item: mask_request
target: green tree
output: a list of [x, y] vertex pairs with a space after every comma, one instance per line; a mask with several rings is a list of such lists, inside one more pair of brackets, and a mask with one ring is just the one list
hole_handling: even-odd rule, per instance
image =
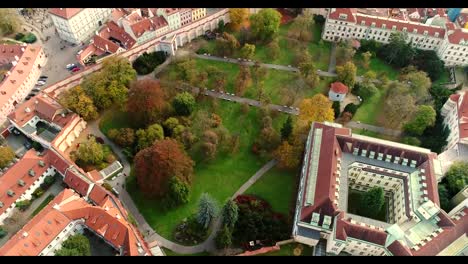
[[332, 105], [334, 112], [335, 119], [339, 117], [340, 113], [340, 102], [338, 101], [334, 101]]
[[422, 71], [426, 72], [430, 78], [433, 82], [439, 79], [442, 75], [445, 69], [445, 65], [443, 61], [438, 57], [436, 51], [432, 50], [422, 50], [420, 49], [416, 51], [416, 55], [414, 59], [413, 63], [416, 67]]
[[245, 59], [252, 59], [255, 54], [255, 45], [251, 44], [245, 43], [241, 50], [240, 51], [240, 56]]
[[181, 92], [183, 93], [180, 93], [173, 99], [172, 104], [176, 113], [179, 115], [186, 116], [190, 115], [193, 111], [195, 107], [195, 99], [190, 93], [186, 92]]
[[366, 51], [368, 52], [365, 52], [361, 54], [362, 58], [363, 66], [365, 69], [368, 69], [370, 64], [371, 56], [372, 58], [372, 53], [370, 51]]
[[251, 15], [250, 19], [251, 25], [251, 31], [253, 35], [257, 40], [265, 42], [271, 41], [277, 32], [278, 34], [281, 18], [281, 14], [274, 9], [270, 8], [266, 8], [261, 10], [256, 14]]
[[103, 161], [104, 157], [104, 153], [103, 146], [97, 142], [96, 143], [96, 138], [92, 137], [87, 140], [81, 143], [76, 151], [75, 155], [76, 159], [86, 164], [91, 164], [96, 165]]
[[270, 58], [274, 60], [278, 59], [278, 58], [280, 55], [281, 50], [279, 45], [279, 41], [278, 38], [274, 38], [267, 46], [267, 53]]
[[432, 84], [430, 79], [427, 75], [427, 73], [420, 71], [411, 71], [405, 75], [401, 76], [401, 81], [408, 83], [410, 90], [411, 93], [417, 102], [423, 101], [429, 97], [429, 90]]
[[10, 147], [6, 146], [0, 146], [0, 169], [2, 169], [6, 167], [11, 162], [12, 162], [15, 157], [15, 153], [14, 152]]
[[172, 135], [175, 128], [179, 125], [179, 121], [178, 119], [174, 117], [170, 117], [163, 123], [164, 131], [168, 136], [170, 136]]
[[219, 20], [218, 24], [218, 28], [219, 32], [223, 33], [225, 30], [225, 25], [224, 20]]
[[219, 210], [216, 201], [207, 193], [203, 193], [199, 201], [198, 207], [197, 218], [197, 222], [201, 225], [207, 230], [209, 226], [213, 219], [217, 217], [218, 211]]
[[166, 199], [169, 207], [173, 207], [188, 203], [189, 202], [190, 192], [190, 186], [186, 183], [181, 180], [177, 177], [172, 177], [169, 181], [169, 188]]
[[91, 256], [91, 249], [89, 240], [85, 236], [80, 234], [76, 234], [71, 236], [66, 240], [62, 243], [62, 248], [56, 251], [55, 250], [55, 255], [58, 256]]
[[218, 231], [218, 232], [215, 239], [215, 243], [217, 248], [220, 249], [228, 248], [232, 243], [232, 233], [231, 229], [224, 225], [222, 229]]
[[338, 77], [338, 81], [340, 81], [352, 89], [353, 88], [356, 81], [356, 75], [357, 69], [353, 62], [347, 62], [342, 66], [338, 66], [337, 65], [336, 70]]
[[63, 93], [59, 100], [61, 104], [80, 115], [83, 119], [87, 121], [97, 119], [98, 115], [97, 109], [93, 101], [90, 97], [86, 95], [85, 91], [80, 86], [76, 86], [64, 92]]
[[360, 96], [364, 100], [366, 100], [370, 98], [377, 93], [378, 93], [378, 87], [377, 89], [373, 82], [364, 82], [364, 81], [360, 83], [355, 85], [353, 93]]
[[380, 52], [383, 57], [385, 61], [391, 65], [401, 68], [407, 66], [413, 60], [415, 53], [415, 49], [407, 42], [408, 34], [401, 32], [394, 32], [396, 33], [391, 33], [388, 44], [383, 46], [380, 50]]
[[446, 173], [446, 177], [449, 191], [454, 195], [456, 194], [468, 185], [468, 162], [464, 161], [465, 162], [454, 162]]
[[449, 192], [444, 184], [440, 184], [439, 182], [438, 187], [438, 189], [439, 197], [441, 208], [447, 212], [449, 212], [452, 208], [451, 202], [449, 196], [450, 198]]
[[21, 21], [15, 9], [11, 8], [4, 8], [0, 9], [0, 37], [1, 37], [12, 34], [19, 31], [21, 28]]
[[363, 215], [370, 217], [375, 217], [381, 210], [385, 202], [384, 193], [383, 189], [380, 187], [374, 187], [365, 192], [362, 196], [360, 210]]
[[222, 212], [223, 220], [223, 224], [228, 227], [231, 228], [233, 228], [234, 227], [236, 222], [237, 222], [238, 217], [238, 213], [239, 209], [237, 205], [234, 201], [230, 200], [228, 200], [224, 206]]
[[131, 128], [123, 128], [119, 129], [113, 129], [109, 130], [108, 135], [110, 139], [120, 146], [125, 147], [130, 147], [134, 144], [135, 140], [135, 131]]
[[140, 150], [144, 149], [153, 145], [156, 140], [160, 140], [164, 138], [164, 131], [160, 124], [155, 124], [151, 125], [146, 129], [140, 129], [136, 131], [137, 145], [137, 149]]
[[415, 137], [407, 136], [402, 139], [402, 143], [404, 144], [416, 146], [420, 146], [421, 145], [421, 141], [417, 138]]
[[314, 32], [312, 28], [314, 24], [314, 20], [312, 19], [312, 15], [308, 13], [304, 13], [296, 17], [290, 27], [288, 33], [289, 38], [294, 38], [300, 41], [302, 41], [307, 42], [312, 41], [313, 36], [312, 32]]
[[421, 135], [422, 135], [424, 131], [427, 127], [431, 127], [434, 126], [436, 119], [436, 113], [432, 106], [426, 105], [420, 105], [417, 110], [415, 115], [411, 121], [405, 124], [404, 128], [408, 133], [420, 136]]
[[291, 116], [288, 116], [288, 117], [285, 122], [284, 122], [282, 127], [280, 131], [281, 133], [281, 139], [286, 140], [288, 139], [291, 134], [293, 130], [293, 125]]

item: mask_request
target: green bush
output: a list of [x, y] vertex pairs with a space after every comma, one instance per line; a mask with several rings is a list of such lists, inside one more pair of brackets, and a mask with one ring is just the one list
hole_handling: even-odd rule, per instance
[[6, 237], [7, 232], [1, 227], [0, 228], [0, 239], [4, 237], [5, 235]]
[[23, 37], [21, 41], [28, 43], [35, 43], [37, 41], [37, 37], [32, 33], [28, 33], [27, 35]]
[[166, 59], [166, 53], [163, 51], [158, 51], [156, 52], [148, 53], [144, 53], [134, 61], [132, 65], [139, 75], [145, 75], [150, 73], [159, 65], [163, 63]]
[[36, 199], [43, 195], [45, 191], [40, 187], [36, 189], [32, 194], [33, 198]]
[[19, 210], [24, 211], [29, 208], [29, 207], [31, 204], [31, 200], [24, 200], [22, 201], [16, 202], [16, 206]]
[[354, 115], [359, 107], [361, 105], [358, 105], [351, 103], [347, 105], [346, 105], [343, 112], [349, 112]]
[[198, 54], [202, 54], [209, 53], [209, 51], [204, 47], [199, 48], [196, 52]]
[[17, 33], [15, 36], [15, 40], [19, 40], [19, 41], [23, 39], [25, 36], [23, 33]]

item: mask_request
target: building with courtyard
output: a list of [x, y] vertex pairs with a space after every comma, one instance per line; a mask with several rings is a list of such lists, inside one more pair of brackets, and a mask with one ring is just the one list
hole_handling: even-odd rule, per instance
[[[355, 134], [351, 130], [338, 124], [327, 123], [313, 123], [307, 140], [297, 200], [293, 231], [293, 240], [315, 247], [320, 239], [327, 239], [326, 252], [335, 255], [345, 252], [354, 255], [447, 255], [468, 254], [468, 240], [466, 233], [468, 229], [468, 200], [464, 201], [448, 213], [440, 209], [437, 183], [442, 177], [442, 167], [436, 153], [426, 149]], [[374, 187], [383, 188], [386, 203], [378, 220], [355, 213], [360, 205], [356, 196]]]

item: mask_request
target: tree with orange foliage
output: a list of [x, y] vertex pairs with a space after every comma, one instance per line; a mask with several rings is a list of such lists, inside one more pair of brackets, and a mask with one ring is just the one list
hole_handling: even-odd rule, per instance
[[299, 164], [300, 158], [297, 154], [297, 152], [294, 147], [287, 142], [289, 141], [283, 141], [283, 142], [273, 153], [273, 155], [278, 162], [278, 167], [282, 169], [292, 169], [296, 168]]
[[160, 85], [160, 82], [156, 80], [144, 79], [146, 80], [140, 80], [133, 83], [130, 89], [127, 104], [127, 109], [131, 116], [131, 119], [135, 121], [137, 125], [142, 126], [146, 126], [155, 122], [158, 118], [159, 114], [163, 113], [166, 107], [165, 93], [164, 92]]
[[135, 168], [138, 186], [143, 193], [149, 197], [156, 197], [161, 198], [166, 194], [169, 188], [169, 182], [172, 177], [177, 177], [183, 182], [190, 184], [192, 181], [192, 176], [194, 163], [190, 157], [185, 152], [180, 144], [174, 139], [167, 138], [156, 142], [152, 146], [142, 150], [135, 155]]
[[231, 26], [234, 31], [238, 31], [243, 23], [248, 19], [249, 11], [247, 8], [230, 8], [229, 12], [230, 18], [230, 22]]
[[302, 100], [300, 107], [300, 112], [297, 124], [300, 126], [310, 126], [311, 123], [315, 121], [317, 122], [332, 121], [334, 120], [334, 111], [332, 107], [332, 103], [327, 97], [322, 94], [317, 94], [312, 97]]

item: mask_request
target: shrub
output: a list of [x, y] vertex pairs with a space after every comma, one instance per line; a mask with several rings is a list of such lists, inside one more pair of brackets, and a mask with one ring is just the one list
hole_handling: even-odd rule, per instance
[[20, 40], [24, 38], [26, 36], [22, 33], [17, 33], [15, 36], [15, 40]]
[[139, 75], [145, 75], [150, 73], [159, 65], [163, 63], [166, 59], [166, 53], [163, 51], [159, 51], [155, 52], [149, 53], [144, 53], [134, 61], [132, 65], [133, 67]]
[[209, 53], [209, 51], [204, 47], [199, 48], [196, 52], [198, 54], [202, 54]]
[[36, 199], [43, 195], [45, 191], [40, 187], [36, 189], [32, 194], [32, 195], [34, 198], [35, 199]]
[[32, 33], [28, 33], [27, 35], [23, 37], [21, 41], [28, 43], [35, 43], [37, 41], [37, 37]]
[[29, 207], [31, 204], [31, 200], [24, 200], [22, 201], [16, 202], [16, 206], [19, 210], [24, 211], [29, 208]]
[[348, 112], [352, 114], [353, 115], [355, 114], [360, 105], [356, 105], [356, 104], [351, 103], [347, 105], [346, 105], [343, 112]]
[[7, 232], [1, 227], [0, 228], [0, 239], [4, 237], [5, 235], [6, 237]]
[[205, 240], [208, 234], [208, 229], [205, 229], [201, 224], [200, 225], [193, 214], [188, 219], [184, 219], [182, 223], [177, 226], [175, 232], [174, 237], [176, 241], [186, 244], [196, 244]]

